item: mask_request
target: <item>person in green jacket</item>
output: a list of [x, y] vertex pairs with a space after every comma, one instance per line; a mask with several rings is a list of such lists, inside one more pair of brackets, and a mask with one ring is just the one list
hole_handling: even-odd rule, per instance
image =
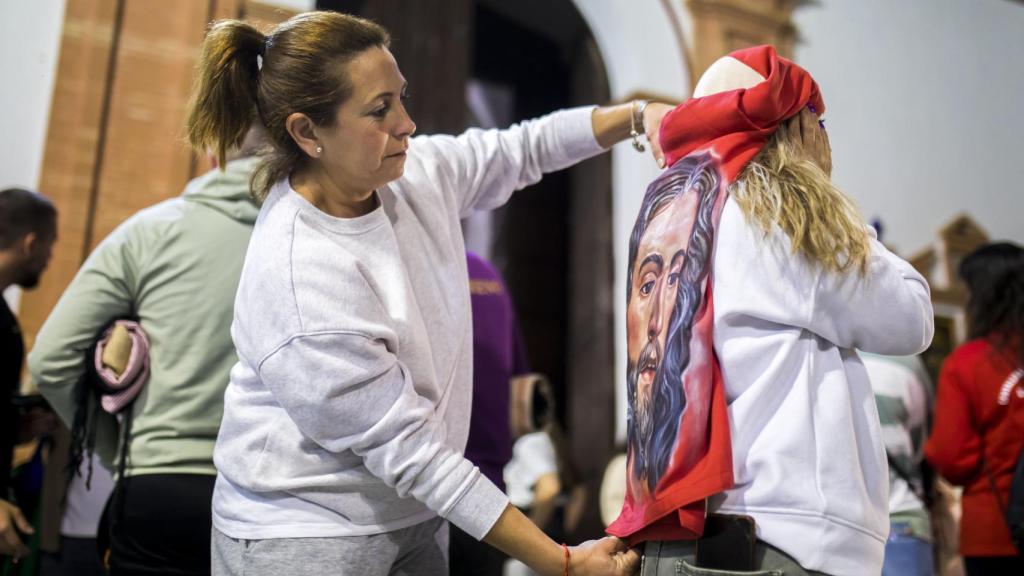
[[[109, 538], [108, 562], [111, 574], [210, 574], [211, 500], [216, 473], [212, 454], [223, 411], [223, 397], [236, 356], [230, 333], [234, 300], [245, 254], [258, 209], [250, 194], [250, 178], [259, 160], [251, 154], [260, 142], [251, 134], [238, 155], [221, 170], [216, 169], [189, 182], [182, 195], [138, 212], [113, 231], [90, 255], [39, 332], [28, 362], [33, 380], [64, 422], [71, 428], [77, 407], [76, 385], [87, 369], [86, 354], [103, 328], [118, 318], [136, 317], [149, 340], [150, 377], [133, 405], [124, 474], [118, 481], [111, 502], [121, 499], [117, 506], [107, 505], [104, 537]], [[96, 450], [112, 468], [117, 439], [114, 418], [105, 418], [97, 426]]]

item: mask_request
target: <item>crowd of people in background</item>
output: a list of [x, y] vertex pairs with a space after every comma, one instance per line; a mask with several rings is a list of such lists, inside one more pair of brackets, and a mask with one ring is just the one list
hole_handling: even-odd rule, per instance
[[[933, 318], [925, 278], [882, 245], [831, 181], [831, 150], [820, 117], [824, 104], [809, 74], [765, 47], [722, 59], [702, 78], [690, 107], [641, 102], [560, 111], [504, 129], [419, 137], [403, 103], [408, 90], [383, 28], [372, 22], [332, 11], [296, 15], [266, 35], [244, 21], [218, 21], [207, 31], [187, 123], [189, 141], [218, 167], [188, 183], [182, 194], [132, 215], [92, 251], [37, 334], [26, 361], [32, 394], [20, 394], [25, 350], [16, 314], [0, 299], [0, 555], [5, 575], [522, 574], [701, 574], [700, 570], [783, 570], [785, 574], [984, 575], [1024, 574], [1024, 406], [1024, 249], [1010, 242], [983, 245], [959, 262], [958, 274], [966, 291], [969, 340], [950, 353], [934, 383], [916, 355], [930, 344]], [[699, 502], [699, 529], [688, 523], [689, 505], [618, 520], [610, 536], [573, 546], [562, 544], [582, 505], [558, 422], [550, 416], [521, 438], [512, 417], [517, 379], [531, 374], [508, 288], [493, 263], [466, 251], [459, 222], [473, 211], [500, 207], [518, 190], [632, 137], [637, 148], [643, 134], [664, 174], [648, 189], [630, 248], [628, 334], [630, 348], [627, 510], [664, 496], [662, 480], [680, 483], [677, 433], [692, 392], [691, 350], [727, 416], [729, 452], [711, 455], [732, 474], [727, 484]], [[0, 191], [0, 290], [38, 285], [57, 240], [57, 208], [41, 193], [15, 188]], [[709, 142], [736, 141], [734, 93], [761, 98], [752, 152], [715, 165]], [[750, 540], [750, 567], [718, 566], [711, 552], [719, 531]], [[674, 413], [656, 404], [658, 385], [681, 390]], [[683, 261], [702, 246], [713, 277]], [[958, 529], [951, 515], [957, 494], [963, 510]], [[700, 317], [713, 287], [714, 315]], [[964, 563], [949, 562], [943, 549], [956, 548]], [[783, 86], [757, 96], [756, 86]]]

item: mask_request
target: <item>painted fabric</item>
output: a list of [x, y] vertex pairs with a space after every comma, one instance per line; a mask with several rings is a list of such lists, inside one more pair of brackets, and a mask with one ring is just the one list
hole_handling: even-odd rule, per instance
[[627, 491], [620, 517], [607, 529], [610, 534], [629, 539], [632, 545], [647, 540], [693, 539], [702, 535], [707, 497], [733, 486], [731, 445], [724, 385], [713, 347], [712, 257], [720, 214], [728, 196], [728, 188], [782, 122], [809, 105], [822, 114], [825, 108], [816, 83], [804, 69], [777, 55], [771, 46], [759, 46], [730, 53], [726, 67], [740, 72], [742, 88], [723, 91], [712, 88], [710, 95], [689, 99], [665, 116], [659, 132], [668, 167], [647, 189], [630, 239], [627, 281], [627, 443]]

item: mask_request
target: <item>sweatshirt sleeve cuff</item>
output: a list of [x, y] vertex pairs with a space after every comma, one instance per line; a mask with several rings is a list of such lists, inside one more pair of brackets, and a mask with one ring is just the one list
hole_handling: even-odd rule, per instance
[[449, 511], [443, 516], [462, 530], [478, 540], [482, 540], [495, 524], [509, 503], [508, 497], [482, 474], [477, 471], [475, 479], [463, 495]]
[[555, 121], [557, 125], [555, 132], [558, 136], [559, 146], [571, 164], [597, 155], [606, 151], [597, 141], [593, 128], [592, 114], [597, 106], [584, 106], [565, 110], [557, 115]]

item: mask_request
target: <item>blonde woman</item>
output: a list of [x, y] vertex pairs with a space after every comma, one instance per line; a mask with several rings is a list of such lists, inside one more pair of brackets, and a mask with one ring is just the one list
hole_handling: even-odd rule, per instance
[[631, 238], [627, 311], [630, 414], [627, 500], [621, 515], [608, 531], [634, 543], [646, 542], [642, 574], [746, 574], [759, 573], [878, 575], [888, 532], [886, 459], [872, 389], [855, 349], [885, 354], [914, 354], [930, 344], [933, 319], [927, 284], [917, 272], [878, 243], [849, 200], [831, 183], [831, 152], [820, 116], [825, 106], [812, 76], [765, 45], [736, 52], [716, 62], [700, 80], [693, 98], [666, 115], [659, 131], [669, 169], [648, 188]]

